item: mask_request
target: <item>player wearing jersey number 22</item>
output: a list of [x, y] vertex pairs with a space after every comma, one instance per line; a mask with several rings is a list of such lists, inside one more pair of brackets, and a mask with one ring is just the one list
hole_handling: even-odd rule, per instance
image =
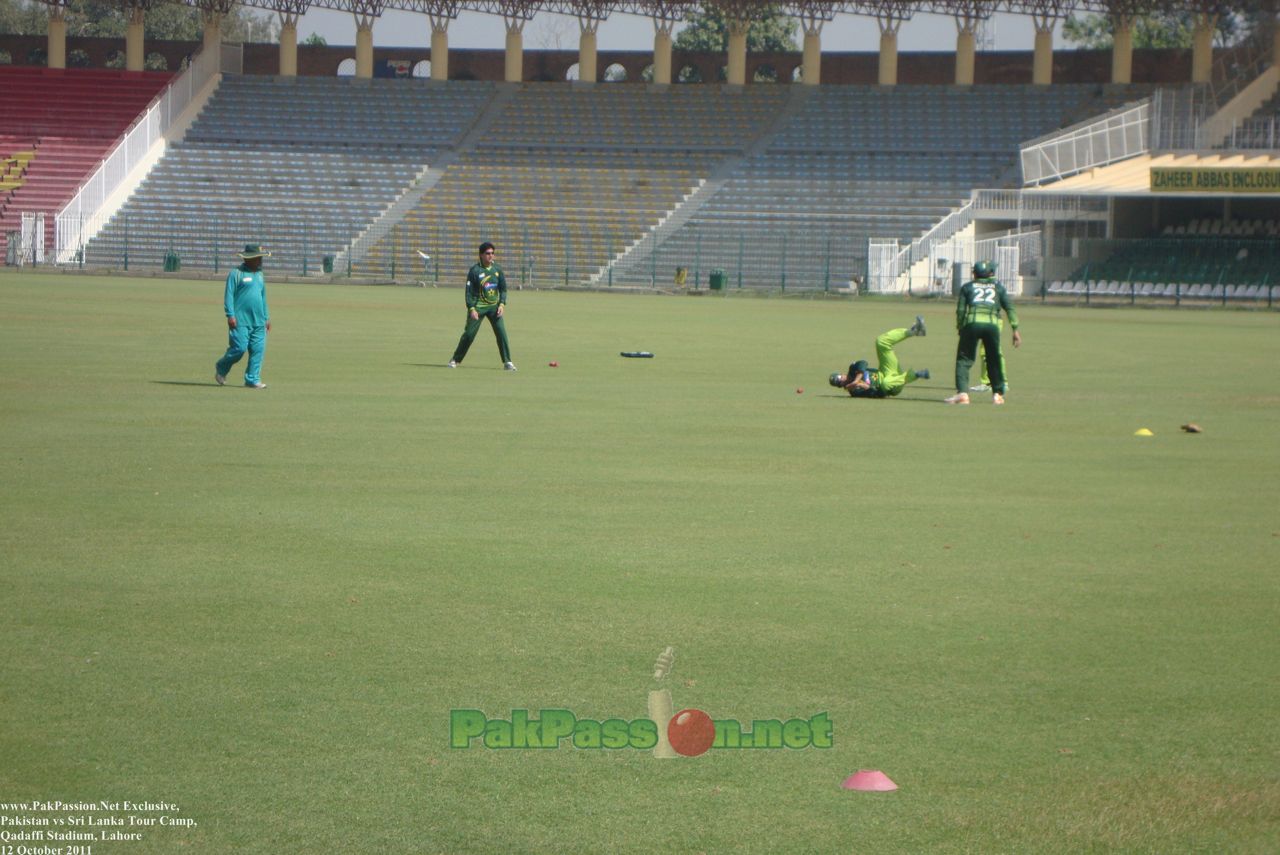
[[957, 297], [957, 329], [959, 334], [955, 367], [955, 394], [945, 399], [948, 404], [970, 404], [970, 399], [966, 391], [979, 342], [983, 345], [988, 373], [993, 391], [993, 404], [1003, 404], [1006, 387], [1001, 349], [999, 320], [1002, 311], [1007, 315], [1012, 329], [1012, 341], [1015, 348], [1021, 343], [1017, 314], [1004, 286], [995, 277], [995, 263], [988, 261], [978, 261], [973, 268], [974, 279], [962, 285]]

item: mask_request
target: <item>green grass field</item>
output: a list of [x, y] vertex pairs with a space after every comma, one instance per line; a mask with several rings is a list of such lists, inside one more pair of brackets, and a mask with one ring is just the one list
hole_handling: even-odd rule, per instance
[[[444, 368], [462, 325], [461, 290], [271, 284], [273, 323], [261, 392], [211, 382], [225, 340], [219, 282], [0, 274], [3, 653], [0, 681], [0, 802], [170, 802], [174, 809], [0, 809], [3, 817], [186, 817], [196, 826], [141, 826], [142, 840], [93, 842], [92, 855], [163, 853], [1275, 852], [1280, 838], [1280, 450], [1280, 313], [1021, 307], [1025, 346], [1010, 355], [1009, 405], [947, 408], [955, 341], [950, 303], [514, 292], [507, 317], [519, 373], [502, 373], [487, 327], [460, 370]], [[723, 750], [667, 761], [641, 750], [449, 748], [449, 711], [567, 708], [581, 718], [644, 718], [648, 691], [666, 686], [676, 705], [744, 721], [830, 715], [832, 749]], [[875, 335], [924, 313], [931, 334], [899, 346], [904, 363], [934, 371], [894, 401], [855, 401], [827, 387], [826, 375], [871, 352]], [[888, 794], [844, 791], [840, 782], [858, 769], [883, 769], [901, 788]], [[677, 650], [672, 674], [655, 683], [654, 659], [669, 644]], [[656, 352], [652, 361], [619, 358], [635, 348]]]

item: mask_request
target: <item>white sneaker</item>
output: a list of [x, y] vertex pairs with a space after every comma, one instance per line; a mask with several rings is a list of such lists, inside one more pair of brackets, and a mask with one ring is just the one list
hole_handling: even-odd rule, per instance
[[455, 360], [450, 360], [446, 367], [451, 368], [457, 368], [459, 363]]
[[974, 392], [984, 392], [991, 391], [991, 386], [988, 384], [980, 384], [973, 386], [971, 386], [969, 391]]
[[215, 372], [215, 382], [220, 386], [224, 386], [227, 379], [225, 375], [222, 375]]
[[245, 383], [246, 388], [255, 389], [263, 389], [268, 388], [266, 384], [262, 382], [258, 382], [254, 383]]
[[512, 362], [509, 361], [504, 363], [503, 367], [505, 371], [510, 371], [514, 372], [518, 370]]
[[992, 403], [995, 405], [1003, 405], [1005, 402], [1004, 396], [999, 393], [994, 393]]
[[944, 403], [952, 405], [966, 405], [970, 404], [970, 399], [968, 393], [960, 392], [943, 400]]

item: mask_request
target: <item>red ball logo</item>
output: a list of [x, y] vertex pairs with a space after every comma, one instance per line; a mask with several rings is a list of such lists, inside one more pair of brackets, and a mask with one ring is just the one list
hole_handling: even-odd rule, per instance
[[699, 709], [686, 709], [678, 712], [670, 719], [667, 728], [668, 740], [675, 751], [684, 756], [697, 756], [707, 751], [711, 746], [715, 737], [715, 725], [709, 715]]

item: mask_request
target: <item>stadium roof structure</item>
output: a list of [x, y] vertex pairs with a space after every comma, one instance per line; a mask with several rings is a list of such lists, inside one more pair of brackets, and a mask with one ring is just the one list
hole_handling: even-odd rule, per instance
[[[849, 3], [832, 0], [787, 0], [778, 4], [756, 0], [710, 0], [700, 3], [683, 0], [239, 0], [244, 5], [298, 16], [313, 8], [347, 11], [359, 16], [377, 17], [387, 10], [418, 12], [440, 21], [449, 21], [465, 11], [493, 14], [512, 20], [529, 20], [541, 11], [574, 16], [584, 21], [601, 21], [616, 13], [641, 15], [668, 21], [680, 20], [699, 9], [715, 9], [731, 20], [750, 21], [765, 9], [796, 17], [817, 27], [843, 13], [885, 19], [906, 20], [919, 13], [947, 14], [976, 21], [1004, 12], [1054, 19], [1078, 10], [1103, 14], [1124, 19], [1155, 11], [1183, 11], [1208, 16], [1219, 16], [1244, 9], [1244, 3], [1225, 3], [1214, 0], [855, 0]], [[228, 13], [236, 0], [115, 0], [111, 4], [123, 10], [148, 9], [168, 3], [182, 3], [210, 13]], [[50, 7], [66, 7], [69, 0], [39, 0]], [[1276, 10], [1277, 0], [1264, 0], [1264, 6]]]

